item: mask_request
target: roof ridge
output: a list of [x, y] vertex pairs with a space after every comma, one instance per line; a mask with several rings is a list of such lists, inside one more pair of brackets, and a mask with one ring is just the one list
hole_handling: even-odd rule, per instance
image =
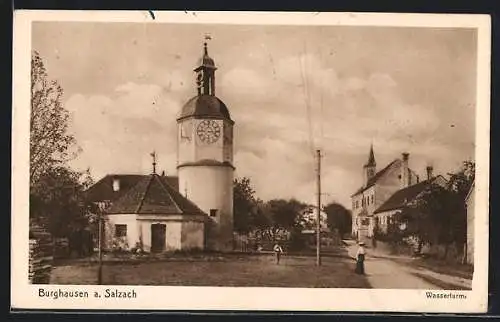
[[[173, 195], [177, 195], [181, 198], [183, 199], [196, 209], [196, 210], [202, 212], [200, 213], [206, 214], [199, 206], [188, 198], [184, 196], [176, 189], [175, 189], [168, 184], [168, 182], [165, 182], [163, 183], [171, 189], [172, 189], [172, 193]], [[176, 201], [175, 204], [177, 205]], [[171, 195], [170, 195], [171, 197], [173, 196]]]
[[153, 178], [156, 178], [162, 188], [167, 194], [168, 197], [172, 202], [179, 212], [180, 213], [181, 213], [182, 215], [183, 211], [179, 206], [172, 196], [171, 197], [171, 192], [165, 186], [169, 184], [163, 181], [165, 180], [160, 180], [160, 178], [158, 175], [152, 174]]
[[143, 192], [140, 200], [136, 209], [135, 213], [138, 214], [140, 209], [142, 206], [146, 196], [147, 192], [148, 191], [152, 181], [152, 180], [151, 176], [147, 185]]
[[365, 187], [364, 185], [357, 189], [356, 192], [351, 195], [351, 197], [353, 197], [359, 194], [367, 189], [373, 185], [383, 173], [389, 169], [391, 165], [392, 165], [400, 159], [398, 159], [396, 158], [385, 166], [385, 167], [375, 173], [375, 175], [370, 180], [373, 180], [373, 182], [371, 182], [369, 181], [367, 185]]

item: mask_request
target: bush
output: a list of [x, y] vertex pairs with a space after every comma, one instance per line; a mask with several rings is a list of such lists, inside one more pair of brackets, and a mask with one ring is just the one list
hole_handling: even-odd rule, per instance
[[306, 238], [299, 229], [295, 229], [291, 231], [289, 243], [289, 247], [290, 251], [298, 251], [303, 250], [307, 248], [307, 243]]

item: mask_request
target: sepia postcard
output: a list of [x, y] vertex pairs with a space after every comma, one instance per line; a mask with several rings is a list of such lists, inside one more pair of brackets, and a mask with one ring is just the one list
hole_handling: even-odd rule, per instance
[[488, 15], [286, 12], [100, 11], [21, 11], [14, 11], [13, 78], [11, 309], [140, 310], [333, 311], [478, 313], [487, 311], [488, 268], [490, 64], [491, 29]]

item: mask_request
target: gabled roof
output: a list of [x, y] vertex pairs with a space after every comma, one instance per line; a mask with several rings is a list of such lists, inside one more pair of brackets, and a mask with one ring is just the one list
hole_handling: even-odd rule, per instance
[[401, 208], [414, 199], [427, 188], [431, 186], [435, 182], [438, 177], [446, 181], [442, 176], [438, 176], [429, 180], [422, 181], [418, 183], [402, 189], [398, 190], [377, 209], [374, 212], [375, 214], [387, 211]]
[[365, 186], [360, 187], [355, 193], [351, 195], [351, 197], [356, 195], [364, 191], [372, 186], [389, 170], [392, 165], [398, 161], [398, 158], [390, 163], [385, 167], [381, 170], [376, 173], [373, 177], [369, 179], [367, 185]]
[[138, 183], [113, 203], [107, 211], [110, 214], [177, 214], [202, 215], [205, 213], [170, 185], [160, 176], [156, 174], [151, 174], [140, 179]]
[[[143, 179], [150, 176], [149, 175], [127, 174], [108, 174], [89, 188], [86, 192], [87, 197], [89, 200], [94, 202], [107, 200], [114, 201], [120, 198], [139, 182]], [[178, 177], [174, 176], [160, 176], [165, 182], [177, 190], [178, 190]], [[118, 178], [120, 185], [119, 191], [113, 191], [113, 180]]]

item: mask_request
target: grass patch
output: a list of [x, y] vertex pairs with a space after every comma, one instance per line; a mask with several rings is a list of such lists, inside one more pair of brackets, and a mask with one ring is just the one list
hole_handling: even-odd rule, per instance
[[[276, 265], [272, 255], [255, 256], [241, 255], [226, 255], [219, 261], [212, 261], [201, 258], [194, 263], [190, 260], [131, 262], [110, 265], [106, 263], [103, 268], [103, 276], [104, 284], [111, 285], [168, 285], [191, 286], [216, 286], [265, 287], [306, 287], [329, 288], [371, 288], [365, 277], [355, 274], [353, 261], [339, 257], [324, 257], [320, 267], [315, 267], [315, 258], [310, 256], [284, 256], [280, 265]], [[95, 284], [97, 275], [97, 264], [93, 262], [77, 262], [69, 265], [61, 265], [53, 269], [51, 283], [56, 284]]]

